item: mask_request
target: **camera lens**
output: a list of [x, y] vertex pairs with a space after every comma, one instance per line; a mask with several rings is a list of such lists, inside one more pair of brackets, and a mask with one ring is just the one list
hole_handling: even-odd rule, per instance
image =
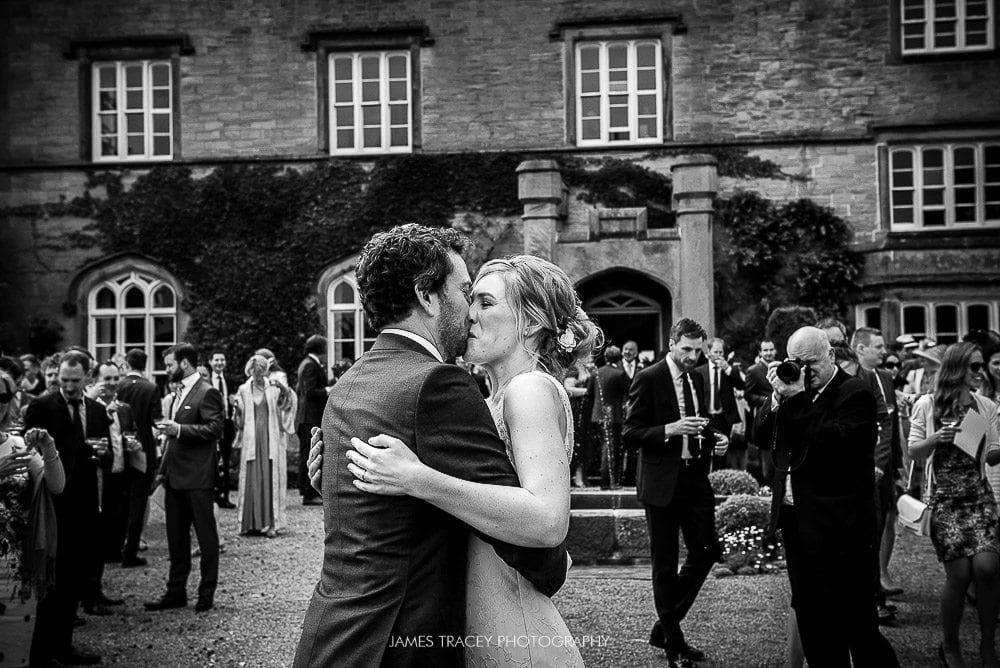
[[801, 367], [795, 360], [787, 360], [780, 363], [775, 370], [776, 376], [782, 381], [786, 383], [792, 383], [799, 379], [801, 372]]

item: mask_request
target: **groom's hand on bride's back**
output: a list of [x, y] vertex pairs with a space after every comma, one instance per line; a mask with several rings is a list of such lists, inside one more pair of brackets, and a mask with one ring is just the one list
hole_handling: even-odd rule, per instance
[[308, 473], [311, 486], [322, 495], [322, 468], [323, 454], [322, 431], [319, 427], [312, 427], [311, 445], [307, 461]]

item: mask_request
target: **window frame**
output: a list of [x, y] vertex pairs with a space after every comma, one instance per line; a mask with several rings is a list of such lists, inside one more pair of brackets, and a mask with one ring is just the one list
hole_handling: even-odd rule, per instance
[[[187, 34], [170, 34], [166, 35], [145, 35], [108, 38], [90, 38], [71, 41], [64, 53], [66, 58], [78, 61], [79, 98], [80, 158], [85, 161], [103, 165], [114, 164], [128, 164], [133, 165], [141, 163], [158, 164], [180, 160], [182, 156], [181, 116], [181, 57], [196, 53]], [[100, 126], [96, 121], [99, 114], [97, 89], [99, 83], [96, 79], [94, 66], [98, 63], [122, 62], [157, 61], [170, 63], [170, 156], [114, 157], [99, 156], [100, 144], [99, 140]]]
[[[928, 35], [933, 33], [931, 13], [927, 8], [933, 8], [935, 0], [924, 0], [925, 22], [925, 47], [921, 49], [905, 49], [903, 44], [904, 34], [903, 26], [904, 22], [903, 4], [907, 0], [889, 0], [890, 27], [890, 38], [889, 51], [886, 61], [888, 65], [903, 65], [913, 63], [937, 61], [993, 59], [1000, 57], [1000, 22], [997, 15], [997, 0], [985, 0], [988, 8], [987, 46], [979, 47], [946, 47], [938, 49], [926, 47]], [[956, 24], [960, 13], [964, 19], [967, 0], [956, 0]], [[966, 35], [964, 22], [962, 28], [962, 36]], [[956, 45], [958, 33], [956, 29]]]
[[[344, 359], [338, 354], [339, 348], [338, 344], [348, 341], [353, 341], [354, 353], [352, 363], [358, 360], [374, 343], [377, 337], [377, 331], [372, 337], [365, 336], [367, 320], [360, 298], [357, 282], [352, 276], [345, 275], [331, 281], [326, 290], [327, 329], [328, 353], [329, 366], [333, 367]], [[335, 326], [336, 314], [350, 313], [354, 315], [353, 335], [351, 339], [346, 339], [338, 336]], [[343, 285], [350, 286], [354, 298], [351, 304], [335, 301], [336, 290]]]
[[[306, 33], [301, 46], [303, 51], [315, 53], [317, 77], [317, 153], [339, 157], [358, 156], [362, 157], [419, 152], [422, 148], [421, 48], [433, 46], [434, 42], [426, 25], [421, 23], [386, 27], [373, 30], [319, 28]], [[409, 146], [404, 150], [334, 151], [334, 130], [331, 112], [333, 105], [331, 54], [353, 53], [358, 54], [406, 50], [409, 54]]]
[[[968, 310], [970, 306], [987, 306], [989, 310], [988, 318], [989, 322], [989, 329], [996, 330], [1000, 319], [1000, 300], [994, 300], [974, 298], [964, 299], [955, 299], [942, 298], [925, 301], [915, 300], [902, 301], [899, 305], [900, 334], [910, 334], [916, 337], [928, 337], [938, 341], [941, 334], [938, 329], [938, 308], [947, 306], [954, 307], [957, 311], [957, 332], [943, 332], [949, 336], [957, 336], [958, 342], [970, 332]], [[907, 307], [912, 308], [919, 307], [924, 309], [926, 333], [907, 331], [903, 314]]]
[[[350, 57], [352, 72], [352, 100], [349, 104], [339, 103], [335, 98], [337, 85], [328, 85], [327, 116], [330, 120], [328, 152], [332, 156], [379, 155], [413, 153], [413, 118], [412, 55], [408, 49], [392, 50], [350, 51], [328, 51], [327, 58], [328, 75], [333, 81], [335, 70], [334, 60]], [[370, 126], [364, 124], [364, 111], [366, 106], [363, 96], [364, 82], [361, 59], [374, 56], [378, 57], [379, 74], [378, 78], [380, 121], [380, 146], [373, 148], [364, 147], [365, 132]], [[407, 139], [405, 145], [393, 147], [391, 143], [392, 125], [391, 111], [392, 101], [390, 97], [392, 80], [389, 70], [389, 59], [398, 56], [406, 57], [406, 91], [407, 123], [406, 127]], [[336, 144], [338, 127], [334, 125], [337, 106], [353, 108], [354, 147], [339, 149]]]
[[[673, 79], [671, 75], [673, 36], [686, 33], [687, 29], [680, 14], [671, 13], [647, 16], [597, 17], [556, 23], [550, 31], [550, 40], [563, 42], [565, 127], [565, 140], [567, 145], [583, 148], [608, 148], [662, 145], [673, 140]], [[654, 41], [659, 43], [657, 66], [659, 74], [657, 78], [659, 118], [657, 138], [651, 140], [607, 141], [581, 140], [578, 109], [580, 97], [578, 46], [582, 43], [636, 41]], [[630, 73], [630, 79], [634, 78], [634, 73]]]
[[[999, 205], [1000, 201], [987, 200], [987, 188], [1000, 189], [1000, 181], [987, 181], [986, 153], [989, 148], [1000, 152], [1000, 136], [982, 134], [962, 137], [942, 136], [938, 133], [928, 133], [927, 137], [884, 140], [877, 144], [879, 166], [880, 206], [884, 228], [893, 233], [908, 232], [924, 234], [939, 231], [949, 232], [962, 231], [991, 230], [1000, 227], [1000, 217], [989, 219], [986, 207]], [[926, 173], [924, 155], [933, 150], [943, 151], [942, 173], [943, 204], [939, 207], [944, 213], [944, 225], [925, 225], [924, 184]], [[955, 152], [962, 149], [973, 149], [975, 217], [974, 221], [957, 221], [955, 170]], [[913, 178], [910, 186], [895, 187], [896, 174], [903, 171], [893, 169], [894, 155], [908, 153], [911, 157], [910, 172]], [[912, 194], [909, 208], [913, 214], [913, 222], [897, 222], [894, 194], [908, 189]], [[998, 165], [990, 165], [994, 170]]]
[[[98, 163], [173, 161], [174, 118], [177, 110], [174, 99], [173, 64], [169, 59], [148, 59], [130, 60], [96, 60], [91, 63], [91, 140], [91, 162]], [[137, 155], [128, 155], [128, 136], [127, 117], [133, 110], [128, 108], [126, 99], [128, 88], [125, 69], [137, 64], [142, 67], [142, 107], [144, 152]], [[99, 106], [102, 91], [100, 71], [110, 66], [115, 68], [117, 106], [115, 110], [116, 128], [116, 140], [119, 144], [117, 155], [106, 156], [101, 153], [103, 147], [102, 116], [108, 115]], [[155, 131], [153, 119], [154, 113], [165, 113], [169, 116], [168, 142], [170, 149], [166, 155], [155, 155], [154, 138], [164, 135]], [[158, 66], [169, 67], [167, 86], [169, 105], [166, 109], [153, 107], [155, 90], [162, 90], [164, 86], [156, 86], [153, 80], [153, 69]]]
[[[969, 0], [953, 0], [955, 9], [955, 45], [950, 47], [926, 46], [934, 43], [936, 35], [934, 29], [937, 18], [938, 2], [934, 0], [923, 0], [924, 19], [920, 21], [914, 20], [910, 21], [906, 18], [905, 5], [908, 0], [897, 0], [899, 4], [900, 18], [899, 23], [900, 27], [899, 48], [903, 56], [988, 52], [995, 48], [995, 8], [992, 0], [982, 0], [986, 7], [986, 45], [966, 45], [968, 37], [967, 25]], [[906, 48], [905, 26], [923, 24], [924, 48]]]
[[[150, 275], [146, 272], [134, 268], [102, 278], [89, 287], [86, 297], [87, 311], [87, 334], [88, 348], [96, 360], [102, 361], [118, 354], [124, 355], [130, 347], [138, 347], [138, 343], [125, 341], [125, 322], [127, 318], [143, 317], [144, 338], [142, 346], [147, 355], [146, 373], [152, 376], [165, 376], [166, 370], [158, 367], [158, 361], [161, 357], [157, 349], [165, 349], [179, 342], [180, 324], [180, 295], [170, 280]], [[109, 345], [98, 341], [98, 320], [114, 318], [115, 341], [110, 345], [115, 348], [110, 356], [99, 352]], [[154, 320], [159, 317], [170, 317], [173, 321], [173, 333], [171, 342], [155, 340]], [[145, 296], [143, 308], [126, 307], [122, 301], [126, 292], [137, 286]], [[152, 301], [153, 295], [162, 288], [168, 288], [173, 298], [173, 305], [169, 307], [154, 307]], [[111, 308], [98, 307], [97, 302], [98, 294], [105, 288], [110, 289], [115, 298], [115, 306]]]

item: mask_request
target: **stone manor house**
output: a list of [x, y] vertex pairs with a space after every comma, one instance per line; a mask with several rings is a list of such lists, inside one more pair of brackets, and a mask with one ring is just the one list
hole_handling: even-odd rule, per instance
[[[166, 162], [204, 170], [231, 163], [307, 164], [341, 156], [360, 161], [391, 153], [485, 151], [630, 157], [673, 177], [676, 225], [665, 228], [648, 225], [645, 209], [607, 209], [582, 203], [566, 191], [554, 162], [528, 159], [518, 172], [524, 213], [500, 252], [532, 252], [549, 257], [569, 272], [590, 310], [618, 343], [635, 337], [644, 351], [664, 349], [669, 325], [683, 314], [713, 326], [710, 198], [738, 187], [756, 190], [774, 201], [810, 198], [848, 221], [865, 262], [855, 323], [950, 343], [974, 328], [1000, 328], [1000, 64], [997, 0], [181, 0], [5, 0], [0, 47], [0, 319], [18, 337], [31, 316], [63, 324], [66, 344], [82, 344], [102, 358], [136, 345], [148, 348], [152, 372], [162, 349], [186, 335], [185, 285], [154, 258], [127, 253], [108, 257], [71, 241], [89, 221], [37, 207], [81, 196], [92, 171], [127, 169], [133, 174]], [[341, 256], [310, 280], [317, 299], [317, 325], [328, 329], [332, 362], [359, 356], [370, 340], [353, 282], [354, 256]], [[720, 179], [708, 152], [734, 148], [776, 164], [800, 179]]]

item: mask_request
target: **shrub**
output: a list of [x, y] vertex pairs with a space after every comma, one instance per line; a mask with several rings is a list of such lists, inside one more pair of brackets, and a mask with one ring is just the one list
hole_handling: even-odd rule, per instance
[[729, 469], [714, 471], [708, 477], [713, 490], [716, 495], [759, 495], [759, 486], [751, 474], [745, 471]]
[[737, 494], [730, 497], [716, 509], [716, 527], [720, 540], [722, 551], [721, 561], [730, 572], [740, 574], [772, 572], [781, 566], [782, 556], [780, 543], [765, 546], [763, 543], [769, 520], [770, 508], [770, 498], [746, 494]]

